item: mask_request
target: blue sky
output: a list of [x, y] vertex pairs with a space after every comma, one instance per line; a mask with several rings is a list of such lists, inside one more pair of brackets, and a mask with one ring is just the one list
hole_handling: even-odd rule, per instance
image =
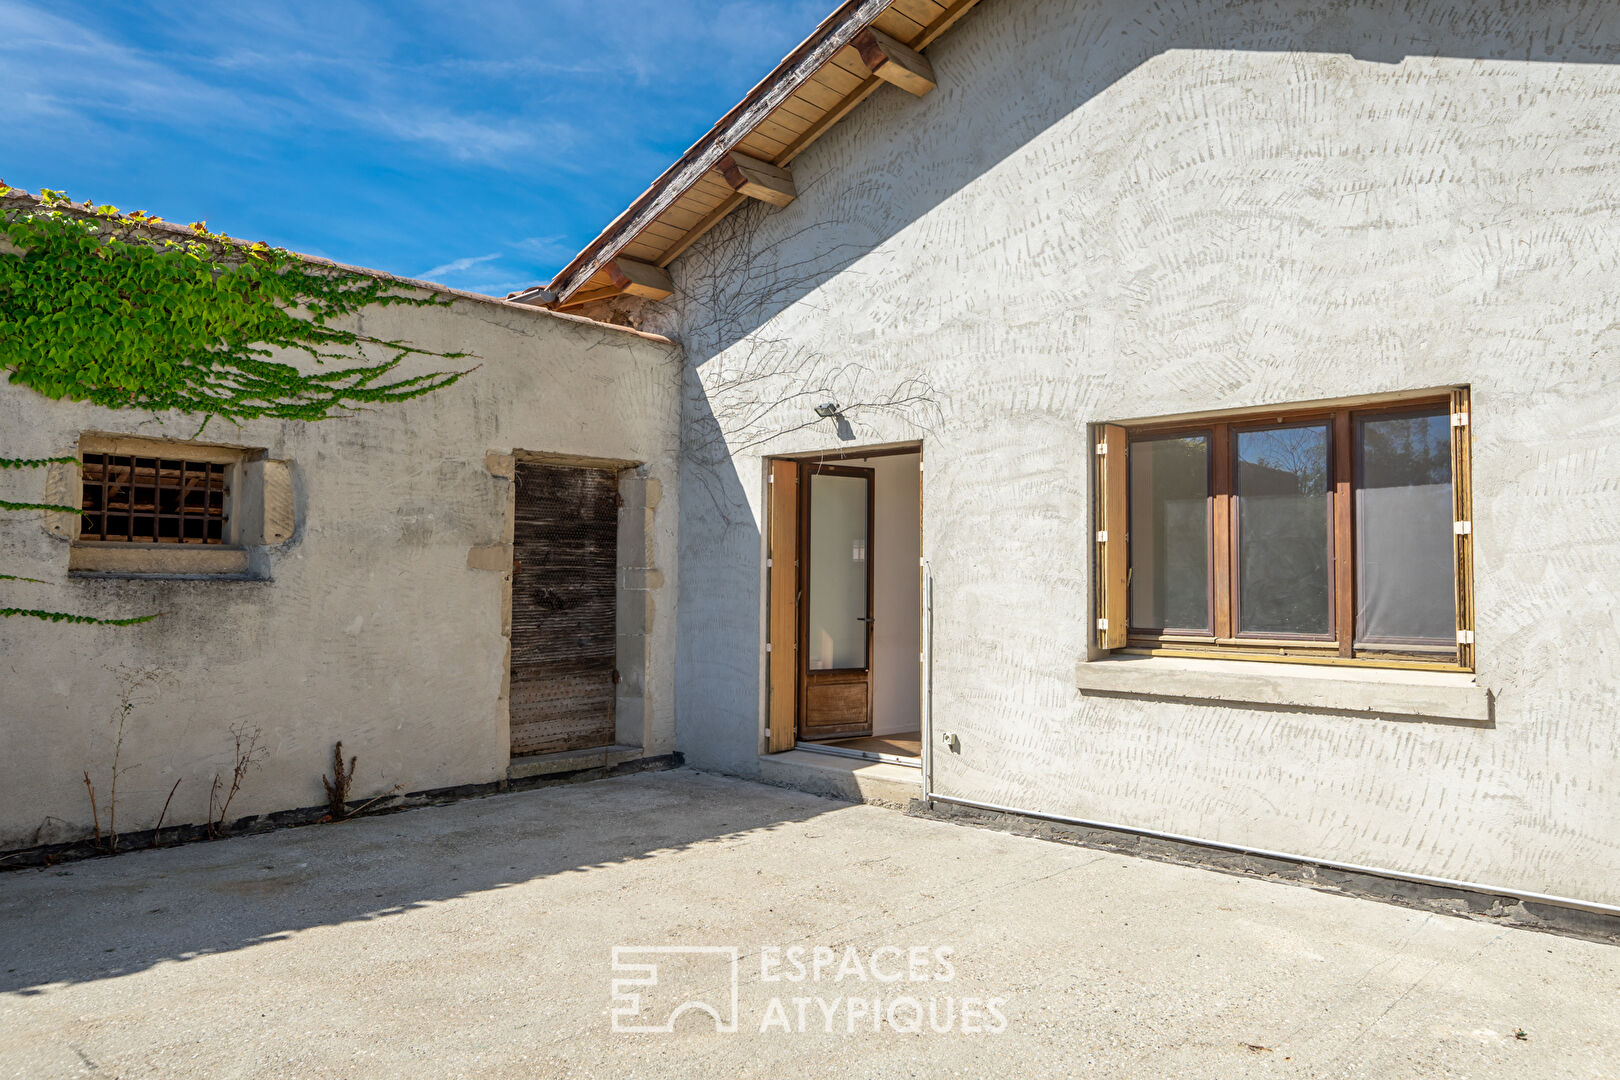
[[309, 0], [152, 2], [0, 0], [0, 99], [6, 103], [0, 174], [7, 183], [33, 191], [46, 187], [183, 222], [202, 219], [217, 230], [339, 260], [498, 295], [546, 280], [816, 25], [835, 0], [534, 0], [530, 3]]

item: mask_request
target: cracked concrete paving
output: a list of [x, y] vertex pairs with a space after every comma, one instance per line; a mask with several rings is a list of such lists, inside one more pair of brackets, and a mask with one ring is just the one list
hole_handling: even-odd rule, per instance
[[[506, 795], [369, 819], [0, 875], [0, 1076], [327, 1077], [801, 1076], [1554, 1077], [1620, 1077], [1620, 950], [1609, 946], [943, 823], [685, 770]], [[612, 1031], [613, 945], [739, 946], [738, 1032], [718, 1033], [711, 1017], [689, 1009], [669, 1035]], [[663, 1017], [687, 997], [730, 1006], [727, 955], [667, 955], [638, 1015]], [[763, 959], [788, 961], [790, 947], [826, 947], [821, 981], [762, 981]], [[921, 1032], [870, 1024], [871, 999], [903, 1029], [920, 1013]]]

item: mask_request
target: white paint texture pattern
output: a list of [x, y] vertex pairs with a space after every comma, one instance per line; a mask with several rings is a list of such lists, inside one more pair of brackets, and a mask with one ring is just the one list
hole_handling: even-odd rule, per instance
[[[802, 376], [771, 375], [788, 408], [781, 435], [707, 467], [683, 462], [679, 746], [699, 765], [755, 774], [761, 704], [760, 455], [924, 439], [924, 552], [935, 574], [933, 718], [962, 748], [935, 752], [934, 782], [942, 794], [1412, 872], [1620, 904], [1620, 743], [1613, 709], [1620, 683], [1615, 565], [1620, 564], [1620, 201], [1620, 8], [1595, 2], [1155, 3], [988, 0], [929, 51], [940, 88], [922, 100], [884, 87], [794, 163], [801, 198], [781, 211], [752, 207], [741, 240], [723, 230], [675, 263], [676, 309], [685, 328], [714, 323], [693, 298], [695, 281], [751, 243], [751, 273], [781, 284], [744, 335], [688, 335], [687, 446], [702, 444], [734, 376], [762, 341], [794, 343]], [[1469, 725], [1303, 710], [1081, 696], [1074, 665], [1087, 655], [1091, 606], [1088, 423], [1455, 385], [1473, 387], [1478, 680], [1495, 695], [1494, 723]], [[875, 394], [911, 375], [927, 381], [932, 413], [854, 409], [852, 445], [825, 423], [790, 431], [815, 402], [791, 397], [827, 363], [854, 366], [845, 384]]]
[[[80, 771], [95, 778], [105, 828], [118, 664], [167, 672], [130, 717], [123, 753], [118, 819], [122, 832], [152, 828], [173, 782], [181, 780], [165, 825], [206, 821], [210, 779], [231, 774], [232, 725], [261, 729], [268, 753], [230, 808], [233, 817], [322, 804], [335, 740], [359, 759], [353, 797], [498, 780], [507, 769], [503, 600], [507, 574], [469, 567], [469, 553], [510, 544], [511, 475], [494, 475], [486, 455], [515, 449], [645, 462], [646, 482], [675, 492], [678, 362], [673, 346], [646, 336], [532, 309], [460, 299], [449, 307], [376, 309], [362, 315], [367, 332], [433, 349], [471, 351], [479, 368], [456, 385], [418, 400], [313, 424], [268, 422], [209, 426], [208, 438], [256, 447], [292, 464], [299, 525], [291, 543], [268, 552], [268, 581], [123, 580], [67, 577], [68, 543], [42, 530], [38, 514], [0, 514], [0, 569], [52, 584], [7, 583], [7, 596], [34, 606], [114, 617], [163, 611], [155, 622], [123, 629], [58, 625], [0, 618], [0, 850], [88, 835], [92, 821]], [[652, 752], [666, 751], [673, 739], [675, 500], [666, 496], [636, 535], [668, 585], [649, 589], [645, 633], [650, 661], [634, 701], [646, 719], [633, 736]], [[73, 454], [83, 430], [187, 437], [198, 422], [47, 401], [28, 389], [0, 382], [0, 424], [10, 456]], [[42, 471], [0, 472], [0, 495], [37, 500]]]

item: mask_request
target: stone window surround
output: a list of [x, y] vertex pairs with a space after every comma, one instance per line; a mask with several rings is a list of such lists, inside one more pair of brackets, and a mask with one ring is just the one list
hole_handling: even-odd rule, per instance
[[[79, 540], [80, 515], [58, 511], [46, 515], [45, 530], [69, 542], [68, 571], [72, 574], [172, 578], [256, 579], [264, 577], [262, 561], [254, 558], [256, 551], [288, 542], [294, 534], [294, 503], [289, 462], [268, 459], [266, 449], [87, 431], [80, 438], [77, 452], [132, 455], [224, 463], [228, 466], [227, 534], [222, 545], [195, 545]], [[80, 471], [75, 465], [53, 465], [47, 480], [47, 502], [77, 506], [82, 500]]]

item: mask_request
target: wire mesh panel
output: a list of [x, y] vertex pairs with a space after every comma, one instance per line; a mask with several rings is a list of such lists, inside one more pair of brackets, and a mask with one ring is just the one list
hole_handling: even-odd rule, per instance
[[519, 463], [516, 469], [510, 708], [512, 754], [529, 754], [596, 747], [613, 744], [616, 651], [617, 475], [613, 470]]
[[144, 543], [223, 544], [225, 535], [226, 510], [229, 493], [227, 466], [222, 463], [87, 452], [83, 455], [81, 540]]

